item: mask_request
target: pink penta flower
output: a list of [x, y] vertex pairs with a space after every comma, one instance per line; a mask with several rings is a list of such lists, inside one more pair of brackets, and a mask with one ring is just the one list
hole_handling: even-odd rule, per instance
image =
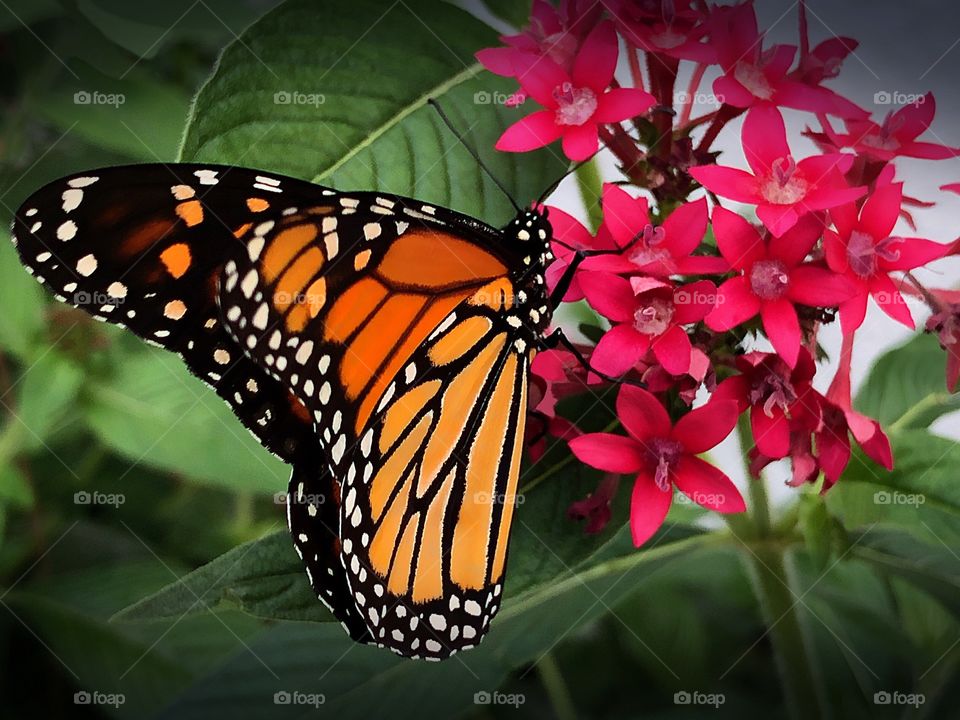
[[624, 39], [635, 47], [651, 53], [703, 63], [712, 63], [716, 61], [715, 52], [711, 45], [702, 41], [708, 30], [707, 21], [709, 14], [696, 8], [693, 0], [604, 0], [604, 4], [616, 20]]
[[[548, 211], [553, 234], [552, 250], [555, 259], [546, 270], [546, 278], [548, 289], [552, 292], [566, 272], [578, 250], [588, 253], [599, 251], [608, 251], [613, 254], [619, 251], [609, 238], [601, 238], [592, 234], [584, 225], [571, 215], [557, 207], [549, 206]], [[594, 257], [588, 257], [581, 264], [563, 298], [563, 302], [573, 302], [583, 299], [584, 295], [579, 283], [579, 277], [584, 272], [589, 271], [591, 263], [595, 262]]]
[[692, 345], [684, 326], [701, 321], [713, 307], [717, 289], [707, 280], [680, 286], [650, 277], [634, 277], [629, 279], [605, 273], [592, 272], [581, 277], [581, 285], [591, 306], [615, 325], [601, 337], [591, 357], [591, 366], [604, 374], [619, 376], [633, 368], [650, 350], [665, 370], [673, 375], [685, 374], [690, 370]]
[[830, 216], [836, 230], [825, 230], [824, 247], [827, 261], [831, 269], [846, 276], [853, 284], [856, 292], [840, 305], [841, 325], [845, 333], [851, 333], [861, 325], [865, 316], [868, 297], [872, 296], [882, 310], [895, 320], [913, 329], [914, 321], [905, 300], [889, 273], [917, 268], [944, 256], [949, 246], [918, 238], [890, 237], [901, 211], [902, 183], [893, 183], [876, 188], [859, 211], [854, 203], [846, 204], [831, 209]]
[[849, 186], [843, 176], [853, 162], [852, 156], [839, 154], [818, 155], [796, 161], [791, 153], [782, 114], [770, 104], [754, 107], [748, 114], [742, 127], [742, 145], [752, 173], [732, 167], [709, 165], [690, 167], [689, 172], [701, 184], [718, 195], [737, 201], [757, 205], [757, 216], [775, 236], [780, 236], [794, 226], [802, 216], [814, 211], [823, 210], [854, 201], [865, 194], [866, 188]]
[[776, 351], [791, 368], [796, 367], [801, 345], [801, 330], [795, 306], [834, 307], [849, 298], [856, 290], [855, 286], [842, 276], [816, 264], [803, 262], [822, 234], [822, 222], [814, 216], [807, 216], [791, 230], [778, 237], [770, 237], [766, 242], [755, 227], [736, 213], [716, 207], [712, 219], [718, 246], [724, 257], [739, 274], [721, 285], [718, 290], [716, 307], [706, 316], [706, 323], [711, 329], [721, 332], [732, 329], [759, 314], [766, 334]]
[[936, 334], [941, 346], [947, 352], [946, 375], [946, 382], [949, 392], [956, 392], [960, 378], [960, 291], [942, 290], [932, 289], [931, 293], [939, 304], [939, 309], [927, 320], [926, 327], [927, 331]]
[[830, 489], [840, 478], [850, 459], [851, 453], [851, 435], [863, 450], [866, 455], [882, 466], [889, 470], [893, 468], [893, 456], [889, 440], [878, 422], [853, 410], [848, 403], [838, 404], [820, 395], [822, 424], [814, 435], [817, 449], [818, 463], [824, 474], [825, 480], [823, 491]]
[[476, 57], [487, 69], [496, 74], [515, 78], [530, 55], [537, 57], [548, 57], [566, 70], [570, 70], [583, 39], [599, 20], [602, 10], [594, 0], [562, 0], [558, 8], [546, 0], [533, 0], [529, 25], [519, 34], [500, 36], [506, 47], [489, 48], [476, 52]]
[[840, 148], [851, 148], [859, 155], [886, 162], [898, 157], [909, 157], [936, 160], [960, 156], [960, 149], [954, 148], [940, 144], [916, 140], [928, 130], [935, 116], [936, 104], [933, 94], [929, 93], [914, 103], [888, 113], [880, 124], [867, 119], [845, 120], [847, 133], [836, 132], [826, 118], [821, 118], [825, 136], [833, 146]]
[[643, 273], [664, 278], [673, 275], [711, 274], [724, 272], [729, 269], [723, 259], [709, 256], [695, 256], [691, 254], [700, 247], [706, 232], [708, 220], [708, 209], [705, 198], [678, 206], [660, 225], [654, 224], [646, 197], [635, 198], [615, 184], [605, 184], [602, 195], [603, 221], [597, 235], [600, 246], [620, 248], [621, 253], [597, 257], [590, 265], [591, 269], [617, 273]]
[[585, 534], [595, 534], [602, 531], [611, 518], [611, 504], [619, 487], [620, 477], [613, 473], [605, 475], [598, 485], [595, 491], [585, 498], [571, 504], [566, 513], [571, 520], [587, 520], [584, 530]]
[[496, 149], [513, 152], [526, 152], [549, 144], [562, 138], [564, 152], [571, 160], [582, 161], [596, 153], [599, 147], [599, 125], [619, 122], [644, 113], [656, 102], [652, 95], [636, 88], [608, 89], [613, 79], [618, 53], [617, 35], [612, 24], [605, 20], [588, 35], [575, 58], [570, 73], [548, 57], [527, 57], [522, 62], [517, 76], [523, 90], [545, 108], [522, 119], [506, 130], [496, 144]]
[[802, 81], [789, 76], [797, 48], [790, 45], [776, 45], [764, 50], [763, 37], [759, 31], [755, 12], [751, 2], [732, 6], [715, 8], [711, 23], [711, 41], [724, 74], [715, 80], [713, 87], [715, 94], [728, 104], [740, 108], [746, 108], [763, 103], [843, 117], [865, 117], [869, 114], [850, 101], [829, 89], [808, 81], [807, 76]]
[[860, 43], [852, 38], [842, 37], [833, 37], [822, 42], [801, 58], [797, 68], [789, 76], [810, 85], [818, 85], [824, 81], [838, 76], [843, 62], [849, 54], [853, 53]]
[[764, 456], [774, 459], [786, 457], [790, 452], [791, 440], [790, 419], [800, 397], [810, 385], [816, 369], [812, 356], [804, 348], [795, 367], [791, 369], [778, 355], [764, 352], [750, 352], [737, 358], [736, 364], [741, 374], [730, 377], [719, 385], [712, 397], [716, 399], [728, 399], [736, 401], [741, 413], [749, 408], [752, 434], [757, 448]]
[[740, 512], [746, 508], [742, 497], [727, 475], [697, 456], [715, 447], [733, 431], [738, 415], [736, 403], [729, 401], [711, 402], [686, 414], [674, 425], [661, 403], [651, 393], [633, 386], [623, 385], [619, 392], [616, 404], [617, 414], [628, 436], [606, 433], [588, 433], [570, 441], [570, 447], [575, 456], [586, 464], [608, 472], [636, 475], [632, 493], [630, 522], [634, 545], [640, 546], [650, 538], [662, 524], [672, 503], [674, 485], [698, 505], [723, 513]]

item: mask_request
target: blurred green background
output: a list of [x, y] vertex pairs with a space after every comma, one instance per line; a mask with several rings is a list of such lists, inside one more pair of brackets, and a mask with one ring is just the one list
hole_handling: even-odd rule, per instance
[[[50, 299], [22, 269], [10, 243], [1, 242], [0, 258], [0, 717], [258, 718], [269, 717], [665, 717], [955, 717], [960, 697], [960, 495], [958, 446], [927, 431], [928, 423], [958, 407], [943, 390], [943, 355], [932, 338], [921, 336], [880, 359], [857, 403], [890, 427], [899, 466], [889, 475], [857, 455], [846, 478], [824, 499], [807, 490], [770, 518], [705, 519], [694, 506], [677, 504], [661, 534], [641, 553], [633, 549], [623, 525], [628, 485], [623, 482], [614, 518], [604, 533], [590, 537], [564, 515], [570, 502], [591, 492], [599, 478], [556, 448], [524, 471], [504, 608], [482, 647], [438, 665], [400, 660], [388, 652], [353, 645], [313, 598], [285, 533], [284, 509], [273, 497], [286, 489], [287, 468], [258, 447], [218, 398], [167, 355]], [[0, 2], [0, 213], [7, 228], [13, 211], [30, 192], [61, 175], [102, 165], [195, 159], [259, 167], [348, 188], [379, 188], [444, 204], [497, 223], [510, 216], [509, 206], [422, 102], [437, 95], [475, 146], [489, 149], [512, 115], [494, 99], [511, 84], [477, 71], [471, 53], [495, 42], [496, 31], [469, 13], [439, 2], [185, 0], [138, 6], [118, 0]], [[549, 150], [517, 158], [484, 153], [519, 199], [536, 197], [565, 167]], [[575, 398], [564, 410], [590, 430], [609, 423], [610, 396]], [[526, 13], [523, 2], [490, 2], [468, 8], [486, 19], [515, 24]]]

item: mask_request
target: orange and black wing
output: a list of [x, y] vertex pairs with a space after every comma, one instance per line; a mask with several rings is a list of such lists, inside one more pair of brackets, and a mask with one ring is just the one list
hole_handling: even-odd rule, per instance
[[[364, 194], [330, 196], [329, 201], [285, 217], [249, 238], [247, 256], [224, 268], [220, 303], [230, 334], [252, 357], [298, 396], [311, 416], [340, 486], [339, 538], [344, 572], [371, 640], [404, 654], [439, 659], [479, 641], [498, 605], [523, 432], [527, 371], [532, 338], [514, 310], [514, 289], [507, 260], [468, 238], [462, 230], [398, 200]], [[309, 562], [321, 525], [316, 515], [301, 514], [290, 521], [294, 539], [318, 591], [317, 568]]]
[[309, 183], [239, 168], [191, 165], [140, 165], [101, 169], [55, 181], [32, 195], [16, 213], [12, 235], [24, 266], [59, 298], [105, 321], [125, 326], [144, 339], [179, 354], [193, 373], [212, 387], [263, 445], [296, 467], [290, 485], [288, 512], [292, 518], [311, 507], [297, 500], [297, 489], [305, 481], [329, 503], [318, 516], [329, 530], [317, 533], [311, 560], [323, 568], [324, 590], [321, 596], [356, 635], [363, 635], [363, 625], [356, 625], [340, 568], [336, 535], [338, 521], [337, 492], [303, 404], [287, 388], [246, 355], [224, 328], [217, 299], [223, 264], [247, 255], [247, 240], [265, 223], [279, 222], [286, 210], [315, 204], [326, 190]]

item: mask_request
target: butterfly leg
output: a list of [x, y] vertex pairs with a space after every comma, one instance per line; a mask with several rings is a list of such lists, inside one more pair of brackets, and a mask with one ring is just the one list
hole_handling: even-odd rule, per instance
[[543, 340], [542, 349], [554, 349], [562, 347], [572, 353], [584, 369], [611, 383], [633, 385], [645, 389], [646, 383], [635, 379], [610, 376], [593, 368], [580, 350], [565, 334], [562, 328], [556, 328]]

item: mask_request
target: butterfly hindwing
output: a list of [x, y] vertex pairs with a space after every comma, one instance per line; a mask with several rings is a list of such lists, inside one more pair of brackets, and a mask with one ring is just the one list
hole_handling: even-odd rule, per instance
[[523, 331], [507, 324], [498, 309], [466, 301], [444, 321], [411, 359], [406, 371], [394, 380], [371, 421], [338, 469], [345, 479], [342, 491], [340, 534], [348, 583], [373, 639], [404, 655], [440, 659], [479, 643], [500, 605], [509, 531], [516, 498], [526, 407], [527, 372], [531, 355]]

